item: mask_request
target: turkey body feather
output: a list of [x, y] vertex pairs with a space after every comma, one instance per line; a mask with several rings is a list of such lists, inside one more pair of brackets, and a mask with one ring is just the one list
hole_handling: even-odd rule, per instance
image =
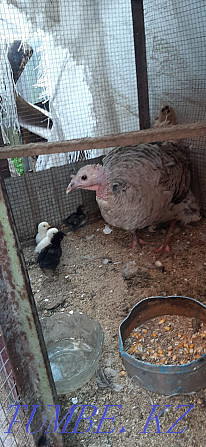
[[150, 225], [168, 221], [172, 219], [180, 220], [185, 224], [192, 220], [199, 220], [199, 207], [190, 189], [190, 172], [186, 155], [181, 151], [172, 143], [166, 143], [164, 144], [142, 144], [135, 146], [124, 148], [118, 148], [111, 151], [103, 160], [103, 167], [108, 172], [110, 187], [106, 197], [98, 198], [97, 192], [97, 201], [100, 207], [103, 218], [110, 224], [131, 231], [143, 228]]

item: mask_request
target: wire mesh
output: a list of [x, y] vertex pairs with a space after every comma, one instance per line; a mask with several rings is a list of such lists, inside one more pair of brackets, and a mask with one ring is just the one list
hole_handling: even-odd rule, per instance
[[[107, 0], [97, 1], [92, 0], [69, 2], [62, 0], [46, 1], [38, 0], [34, 6], [32, 1], [24, 2], [20, 0], [1, 3], [0, 10], [2, 20], [0, 24], [2, 38], [1, 47], [1, 66], [3, 77], [3, 82], [10, 85], [12, 77], [15, 85], [13, 92], [9, 88], [9, 98], [2, 97], [4, 114], [2, 118], [2, 135], [5, 143], [40, 141], [53, 141], [137, 130], [139, 126], [131, 3], [127, 0], [112, 3]], [[176, 0], [171, 3], [165, 0], [144, 1], [144, 13], [148, 74], [148, 82], [151, 119], [155, 118], [162, 104], [167, 103], [174, 107], [179, 124], [202, 120], [205, 116], [205, 93], [206, 89], [205, 62], [205, 8], [201, 0], [192, 3], [188, 0], [180, 3]], [[104, 153], [105, 151], [94, 150], [84, 152], [51, 154], [45, 154], [21, 160], [13, 160], [13, 175], [28, 171], [39, 172], [38, 177], [25, 175], [21, 180], [16, 179], [13, 185], [7, 181], [7, 188], [20, 233], [20, 239], [34, 235], [37, 223], [45, 218], [56, 226], [64, 218], [66, 213], [73, 212], [82, 200], [81, 192], [72, 196], [68, 202], [60, 191], [64, 191], [68, 179], [66, 166], [77, 160], [84, 160]], [[205, 138], [188, 141], [190, 148], [191, 168], [193, 176], [193, 189], [199, 197], [204, 214], [206, 211], [206, 189], [204, 174], [206, 162], [204, 152]], [[14, 103], [15, 98], [17, 108], [13, 112], [13, 119], [8, 121], [6, 103]], [[45, 170], [62, 165], [62, 170], [49, 172], [46, 176]], [[15, 115], [19, 124], [21, 133], [17, 136]], [[24, 190], [28, 190], [27, 199], [23, 202]], [[8, 165], [11, 172], [12, 160]], [[8, 67], [8, 59], [11, 67], [10, 73]], [[63, 181], [60, 185], [58, 175]]]
[[[3, 145], [47, 141], [58, 141], [132, 131], [139, 128], [138, 106], [131, 5], [129, 0], [114, 2], [107, 0], [87, 0], [83, 1], [51, 0], [6, 0], [0, 4], [0, 68], [1, 72], [0, 95], [1, 99], [0, 120]], [[144, 0], [144, 7], [150, 112], [153, 121], [164, 102], [174, 107], [179, 124], [205, 120], [206, 64], [205, 44], [206, 40], [205, 30], [206, 14], [204, 1], [176, 0]], [[87, 158], [101, 156], [104, 151], [94, 150], [85, 152], [62, 154], [45, 154], [27, 159], [17, 159], [1, 164], [1, 172], [7, 178], [9, 169], [13, 177], [5, 180], [10, 203], [21, 240], [30, 239], [36, 232], [36, 224], [45, 220], [56, 227], [81, 204], [86, 205], [89, 215], [97, 211], [94, 193], [77, 191], [67, 199], [65, 191], [70, 179], [70, 174], [88, 162]], [[0, 333], [0, 392], [1, 414], [0, 443], [5, 446], [15, 445], [30, 446], [31, 440], [23, 430], [22, 440], [14, 439], [21, 434], [7, 435], [2, 431], [8, 424], [6, 408], [12, 402], [18, 402], [19, 397], [2, 338]], [[206, 192], [205, 171], [206, 165], [205, 146], [206, 138], [189, 140], [193, 188], [202, 203], [202, 209], [206, 214]], [[89, 163], [102, 161], [94, 158]]]
[[51, 169], [36, 173], [31, 172], [15, 178], [6, 178], [5, 182], [9, 200], [20, 240], [23, 241], [31, 239], [37, 232], [37, 227], [40, 222], [46, 221], [52, 226], [59, 228], [62, 226], [63, 222], [71, 213], [75, 212], [79, 205], [83, 205], [89, 219], [94, 218], [98, 210], [94, 191], [86, 191], [78, 190], [69, 196], [66, 195], [66, 189], [70, 181], [70, 175], [76, 173], [84, 164], [100, 163], [102, 159], [100, 158], [81, 161], [63, 166], [51, 168]]
[[[139, 128], [138, 107], [131, 6], [127, 0], [112, 3], [107, 0], [97, 1], [92, 0], [69, 2], [58, 0], [37, 1], [34, 6], [32, 1], [25, 2], [21, 0], [5, 2], [0, 8], [2, 20], [0, 24], [1, 34], [4, 38], [3, 44], [2, 61], [3, 66], [6, 60], [5, 47], [11, 66], [11, 73], [7, 73], [7, 79], [13, 77], [18, 95], [14, 94], [17, 108], [16, 112], [21, 131], [19, 141], [25, 143], [40, 141], [54, 141], [95, 136], [134, 130]], [[40, 155], [35, 163], [37, 171], [99, 155], [99, 150], [82, 153]], [[12, 128], [6, 138], [11, 138], [13, 133]]]
[[[205, 120], [206, 114], [206, 55], [205, 51], [206, 39], [206, 31], [205, 27], [206, 17], [205, 3], [200, 0], [193, 2], [186, 0], [182, 2], [175, 0], [173, 2], [154, 0], [151, 5], [151, 1], [144, 0], [144, 6], [148, 78], [150, 110], [152, 120], [156, 119], [157, 111], [164, 103], [174, 107], [177, 117], [178, 124], [196, 122]], [[206, 185], [205, 181], [206, 159], [205, 154], [206, 138], [198, 138], [185, 141], [189, 148], [189, 153], [193, 178], [193, 189], [200, 201], [204, 215], [206, 212]]]
[[18, 414], [18, 419], [19, 423], [16, 428], [15, 423], [11, 428], [11, 433], [8, 433], [9, 429], [9, 425], [12, 419], [14, 411], [9, 410], [10, 405], [14, 405], [21, 404], [20, 397], [19, 397], [15, 381], [4, 342], [1, 329], [0, 331], [0, 446], [9, 447], [15, 446], [30, 447], [34, 446], [32, 438], [26, 431], [26, 416], [22, 408], [20, 410]]

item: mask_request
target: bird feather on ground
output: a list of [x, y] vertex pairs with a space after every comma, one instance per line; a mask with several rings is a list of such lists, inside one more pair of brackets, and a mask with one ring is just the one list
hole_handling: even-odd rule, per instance
[[62, 255], [61, 241], [62, 241], [65, 235], [62, 231], [57, 231], [52, 237], [50, 243], [46, 247], [42, 249], [38, 256], [38, 257], [37, 261], [41, 269], [48, 269], [53, 271], [54, 272], [60, 262], [60, 259]]
[[155, 144], [140, 144], [136, 146], [122, 147], [111, 150], [103, 160], [103, 165], [89, 165], [81, 168], [72, 179], [67, 189], [67, 193], [78, 188], [96, 190], [96, 197], [102, 216], [107, 223], [133, 233], [133, 242], [130, 246], [140, 246], [145, 242], [140, 240], [136, 230], [164, 222], [171, 221], [171, 227], [168, 237], [159, 249], [159, 256], [170, 251], [169, 241], [176, 220], [186, 224], [200, 220], [200, 211], [198, 203], [191, 190], [190, 186], [191, 178], [186, 154], [172, 142]]
[[36, 247], [34, 251], [36, 252], [34, 253], [40, 253], [43, 248], [45, 248], [50, 243], [52, 238], [54, 235], [54, 234], [58, 232], [58, 229], [56, 228], [49, 228], [47, 231], [46, 235], [39, 243]]

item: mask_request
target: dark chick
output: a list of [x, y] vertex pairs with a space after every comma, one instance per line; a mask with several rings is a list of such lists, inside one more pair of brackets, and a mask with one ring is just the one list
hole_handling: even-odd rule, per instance
[[78, 205], [77, 211], [69, 216], [64, 220], [64, 222], [68, 227], [70, 231], [76, 231], [86, 223], [87, 219], [87, 217], [85, 213], [82, 205], [80, 205], [79, 207]]
[[51, 240], [50, 244], [48, 245], [39, 253], [37, 261], [41, 269], [48, 269], [53, 271], [54, 272], [60, 261], [60, 259], [62, 255], [61, 242], [65, 235], [62, 231], [57, 231], [59, 232], [55, 233]]

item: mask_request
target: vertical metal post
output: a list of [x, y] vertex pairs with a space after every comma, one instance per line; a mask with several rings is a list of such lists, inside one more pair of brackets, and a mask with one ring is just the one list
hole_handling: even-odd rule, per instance
[[148, 91], [147, 63], [146, 60], [146, 45], [145, 36], [144, 19], [143, 0], [131, 0], [132, 13], [133, 21], [133, 28], [135, 51], [136, 71], [137, 79], [138, 97], [139, 117], [140, 129], [150, 128], [149, 98]]
[[45, 433], [45, 427], [38, 433], [44, 422], [48, 410], [47, 405], [53, 405], [57, 404], [57, 397], [39, 321], [35, 304], [28, 277], [22, 252], [20, 247], [16, 230], [9, 204], [4, 184], [0, 177], [0, 288], [1, 292], [0, 305], [0, 325], [2, 329], [5, 343], [16, 384], [22, 403], [30, 406], [38, 404], [41, 410], [37, 412], [29, 430], [34, 432], [33, 436], [35, 441], [35, 446], [42, 445], [42, 436], [45, 444], [51, 447], [64, 447], [62, 435], [58, 433]]

